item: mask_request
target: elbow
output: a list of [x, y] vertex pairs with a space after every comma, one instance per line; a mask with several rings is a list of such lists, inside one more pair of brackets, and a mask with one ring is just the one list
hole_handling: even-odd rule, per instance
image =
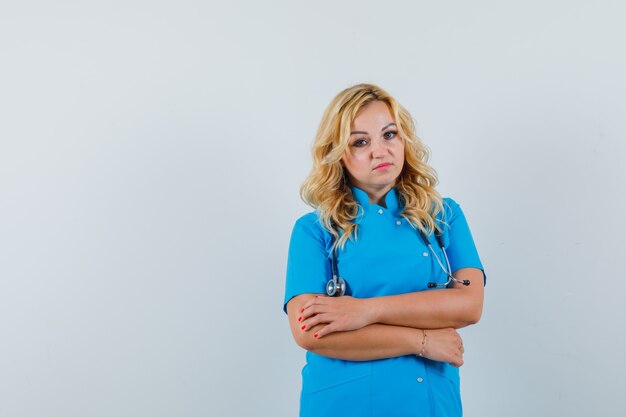
[[315, 335], [324, 325], [319, 324], [314, 326], [306, 331], [301, 330], [301, 328], [297, 326], [292, 327], [292, 333], [296, 343], [298, 346], [310, 352], [315, 353], [319, 353], [321, 348], [322, 350], [325, 344], [324, 341], [326, 339], [319, 339], [315, 337]]
[[298, 331], [294, 336], [295, 341], [298, 346], [306, 350], [311, 352], [315, 352], [316, 347], [319, 347], [319, 343], [314, 343], [318, 340], [313, 338], [313, 333], [309, 332]]
[[479, 322], [481, 318], [482, 314], [482, 306], [476, 306], [469, 311], [466, 318], [466, 325], [473, 325]]
[[483, 296], [481, 291], [475, 292], [464, 298], [461, 308], [462, 314], [463, 315], [462, 320], [465, 326], [473, 325], [479, 322], [481, 318], [483, 309]]
[[293, 297], [287, 304], [287, 308], [290, 328], [294, 340], [298, 346], [306, 350], [310, 351], [313, 344], [313, 334], [312, 330], [304, 331], [301, 328], [302, 323], [298, 319], [306, 301], [314, 297], [314, 294], [303, 294]]
[[315, 346], [319, 344], [319, 343], [316, 344], [317, 339], [314, 338], [314, 328], [308, 331], [304, 331], [300, 328], [299, 323], [297, 324], [294, 323], [291, 327], [292, 335], [297, 345], [302, 348], [308, 351], [314, 351]]
[[458, 329], [472, 325], [473, 325], [479, 322], [482, 314], [482, 307], [477, 308], [469, 309], [465, 311], [462, 317], [459, 317], [458, 321], [454, 327]]
[[310, 344], [306, 335], [304, 332], [300, 331], [301, 332], [294, 333], [293, 337], [297, 345], [302, 348], [306, 350], [309, 350]]
[[480, 316], [475, 316], [471, 317], [468, 317], [468, 318], [465, 323], [465, 326], [468, 326], [473, 325], [478, 323], [480, 319]]

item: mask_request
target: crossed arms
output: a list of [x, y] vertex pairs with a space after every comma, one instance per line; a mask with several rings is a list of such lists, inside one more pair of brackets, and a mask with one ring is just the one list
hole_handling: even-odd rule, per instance
[[[464, 350], [461, 338], [455, 330], [478, 322], [482, 313], [484, 291], [482, 270], [474, 268], [462, 268], [452, 274], [458, 279], [469, 279], [472, 285], [464, 286], [457, 284], [450, 288], [363, 299], [348, 297], [329, 297], [318, 294], [302, 294], [292, 298], [287, 305], [287, 309], [291, 330], [296, 343], [303, 348], [315, 353], [334, 358], [357, 361], [370, 360], [420, 353], [424, 347], [424, 357], [460, 366], [464, 363], [462, 357]], [[426, 330], [427, 337], [424, 345], [422, 329]]]

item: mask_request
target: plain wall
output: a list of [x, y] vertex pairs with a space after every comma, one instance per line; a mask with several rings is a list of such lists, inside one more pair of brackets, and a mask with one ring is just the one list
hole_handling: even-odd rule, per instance
[[483, 319], [476, 325], [462, 330], [466, 352], [461, 374], [465, 416], [624, 416], [626, 408], [622, 379], [626, 370], [623, 299], [626, 288], [622, 263], [625, 236], [626, 72], [624, 4], [618, 1], [428, 1], [262, 2], [150, 1], [48, 2], [3, 0], [0, 11], [0, 417], [296, 416], [304, 352], [293, 342], [282, 307], [288, 241], [294, 221], [311, 209], [299, 200], [298, 191], [311, 166], [310, 145], [325, 106], [339, 90], [359, 82], [376, 82], [412, 112], [439, 176], [441, 193], [459, 201], [467, 217], [488, 276]]

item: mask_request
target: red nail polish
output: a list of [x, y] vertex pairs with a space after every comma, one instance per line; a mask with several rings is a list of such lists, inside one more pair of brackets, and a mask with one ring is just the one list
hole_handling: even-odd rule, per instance
[[301, 313], [305, 310], [303, 309], [305, 308], [301, 309]]
[[306, 327], [306, 325], [303, 325], [301, 328], [303, 331]]
[[318, 336], [317, 332], [314, 336], [316, 339]]
[[302, 319], [302, 317], [299, 317], [298, 319], [299, 323]]

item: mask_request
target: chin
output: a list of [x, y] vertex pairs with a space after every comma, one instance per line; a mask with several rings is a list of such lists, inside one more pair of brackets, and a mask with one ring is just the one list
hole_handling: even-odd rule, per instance
[[372, 181], [378, 185], [387, 185], [395, 183], [399, 177], [399, 173], [388, 173], [388, 174], [378, 178]]
[[375, 186], [381, 188], [385, 188], [387, 187], [392, 188], [395, 184], [396, 183], [395, 180], [393, 181], [378, 182], [374, 183]]

